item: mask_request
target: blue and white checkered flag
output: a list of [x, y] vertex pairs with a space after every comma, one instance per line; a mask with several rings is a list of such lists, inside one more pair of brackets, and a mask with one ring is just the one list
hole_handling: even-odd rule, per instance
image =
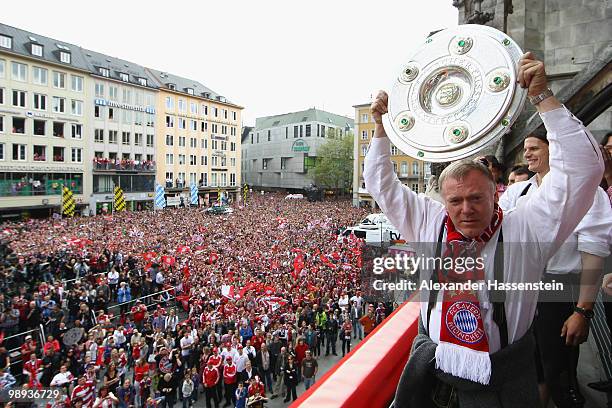
[[155, 208], [162, 209], [166, 207], [165, 192], [164, 187], [159, 184], [156, 184], [155, 191], [155, 200], [154, 202]]
[[197, 187], [193, 182], [190, 187], [190, 201], [191, 205], [198, 205], [198, 189]]

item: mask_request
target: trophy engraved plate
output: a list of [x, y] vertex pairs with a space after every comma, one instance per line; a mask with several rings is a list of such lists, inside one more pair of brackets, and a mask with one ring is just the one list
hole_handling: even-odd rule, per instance
[[389, 93], [388, 113], [382, 117], [386, 132], [393, 144], [408, 155], [425, 161], [436, 162], [452, 161], [471, 156], [509, 131], [523, 107], [528, 92], [517, 84], [518, 62], [523, 53], [519, 46], [504, 33], [491, 27], [479, 25], [463, 25], [441, 31], [431, 36], [409, 56], [395, 80]]

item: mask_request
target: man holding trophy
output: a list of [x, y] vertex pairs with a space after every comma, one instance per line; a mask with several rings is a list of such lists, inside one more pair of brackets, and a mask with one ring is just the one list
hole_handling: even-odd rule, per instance
[[[421, 95], [419, 105], [428, 112], [418, 114], [414, 105], [398, 114], [392, 111], [388, 95], [381, 90], [370, 108], [375, 122], [375, 134], [366, 157], [364, 175], [367, 189], [407, 242], [428, 243], [435, 255], [457, 259], [467, 253], [484, 258], [484, 271], [476, 268], [468, 273], [446, 270], [421, 271], [422, 279], [452, 282], [476, 281], [535, 284], [540, 281], [547, 262], [578, 224], [590, 207], [603, 172], [603, 164], [597, 144], [583, 124], [556, 99], [548, 87], [544, 65], [529, 52], [520, 57], [515, 75], [508, 75], [527, 91], [527, 97], [536, 108], [546, 128], [550, 147], [550, 172], [528, 203], [505, 215], [496, 203], [496, 184], [489, 170], [482, 164], [469, 159], [456, 160], [442, 172], [438, 181], [445, 205], [416, 193], [401, 183], [394, 172], [390, 157], [389, 123], [397, 123], [402, 134], [409, 134], [413, 124], [442, 111], [454, 91], [461, 99], [461, 84], [442, 83], [452, 69], [429, 75], [421, 88], [434, 93], [433, 98]], [[539, 407], [532, 326], [538, 295], [538, 290], [489, 291], [486, 285], [479, 289], [464, 291], [437, 290], [421, 291], [420, 329], [396, 393], [395, 406], [404, 408], [451, 407]], [[459, 145], [471, 130], [468, 123], [463, 127], [456, 125], [447, 136]], [[461, 82], [463, 74], [472, 68], [455, 69], [455, 83]], [[493, 80], [492, 93], [497, 88], [499, 74]], [[410, 75], [404, 75], [405, 82], [414, 81]], [[465, 40], [459, 40], [459, 46], [465, 47]]]

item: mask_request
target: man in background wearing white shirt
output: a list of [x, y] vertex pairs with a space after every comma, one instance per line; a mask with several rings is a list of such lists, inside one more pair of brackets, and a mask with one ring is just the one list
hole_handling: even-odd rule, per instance
[[[597, 294], [605, 260], [609, 254], [612, 232], [612, 212], [607, 195], [602, 189], [598, 187], [592, 206], [565, 243], [548, 263], [544, 275], [544, 281], [564, 282], [566, 290], [561, 294], [554, 294], [554, 299], [546, 293], [541, 293], [534, 322], [534, 331], [538, 347], [537, 358], [538, 377], [541, 402], [546, 407], [550, 396], [558, 407], [580, 407], [584, 405], [584, 400], [578, 387], [577, 372], [579, 345], [587, 340], [595, 299]], [[524, 156], [531, 171], [537, 173], [527, 181], [519, 182], [509, 187], [499, 200], [499, 204], [506, 213], [510, 211], [532, 197], [549, 171], [549, 144], [543, 133], [533, 133], [524, 140]]]
[[192, 366], [192, 361], [191, 356], [194, 340], [190, 332], [185, 329], [182, 337], [180, 340], [181, 356], [184, 363], [188, 368]]

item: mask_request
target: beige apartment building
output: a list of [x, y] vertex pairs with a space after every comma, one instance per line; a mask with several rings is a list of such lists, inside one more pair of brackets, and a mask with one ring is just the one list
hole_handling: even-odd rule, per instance
[[240, 136], [242, 107], [228, 101], [222, 96], [196, 81], [152, 69], [146, 69], [150, 76], [154, 78], [159, 88], [157, 95], [156, 118], [156, 181], [166, 188], [166, 197], [181, 195], [188, 199], [191, 184], [197, 185], [201, 204], [207, 204], [217, 199], [219, 194], [234, 200], [240, 200], [240, 167], [241, 159]]
[[[368, 206], [372, 208], [377, 208], [377, 205], [371, 195], [367, 192], [363, 178], [364, 161], [371, 139], [374, 134], [374, 122], [370, 113], [370, 103], [366, 104], [354, 105], [355, 111], [354, 163], [353, 180], [353, 206]], [[425, 179], [427, 168], [426, 164], [422, 161], [418, 160], [406, 155], [392, 144], [391, 147], [391, 158], [395, 171], [402, 183], [408, 186], [414, 191], [418, 193], [425, 191]]]
[[26, 215], [43, 216], [60, 211], [62, 186], [66, 185], [74, 192], [78, 211], [86, 210], [87, 198], [90, 193], [88, 184], [83, 181], [88, 179], [91, 169], [85, 163], [88, 153], [86, 134], [89, 107], [85, 102], [89, 97], [89, 81], [87, 67], [82, 58], [78, 47], [0, 24], [0, 215], [4, 218]]
[[91, 168], [92, 193], [89, 200], [91, 212], [96, 214], [113, 211], [114, 187], [119, 186], [123, 191], [127, 211], [153, 210], [156, 165], [155, 158], [155, 138], [157, 85], [142, 66], [89, 50], [83, 50], [83, 56], [88, 65], [91, 73], [89, 91], [93, 97], [88, 100], [91, 129], [87, 136], [91, 147], [91, 156], [87, 157], [86, 167]]

